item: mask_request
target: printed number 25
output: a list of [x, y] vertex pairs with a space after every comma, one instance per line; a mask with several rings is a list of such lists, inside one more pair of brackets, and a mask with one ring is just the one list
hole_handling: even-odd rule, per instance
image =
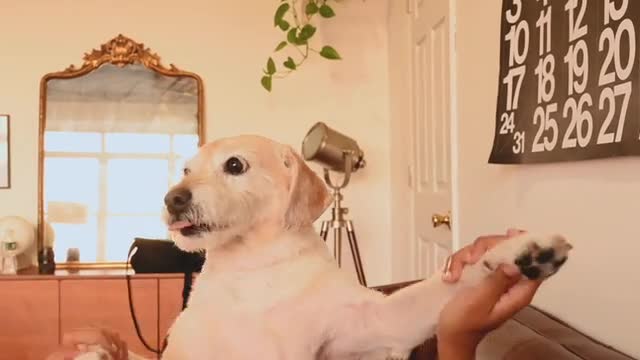
[[[533, 121], [534, 125], [538, 125], [538, 129], [532, 145], [532, 152], [537, 152], [552, 151], [557, 144], [559, 130], [557, 121], [550, 116], [557, 111], [557, 103], [553, 103], [546, 106], [547, 107], [540, 106], [535, 110]], [[541, 142], [542, 135], [549, 130], [551, 131], [551, 136], [544, 136], [543, 142]]]

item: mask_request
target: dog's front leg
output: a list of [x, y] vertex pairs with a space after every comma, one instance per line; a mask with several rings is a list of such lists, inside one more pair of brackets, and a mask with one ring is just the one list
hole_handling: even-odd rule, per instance
[[431, 278], [409, 286], [390, 295], [377, 297], [346, 307], [340, 315], [336, 317], [337, 324], [333, 332], [335, 336], [331, 341], [329, 348], [332, 353], [341, 354], [364, 354], [374, 352], [386, 353], [388, 359], [407, 359], [412, 349], [434, 335], [439, 315], [443, 307], [457, 290], [460, 286], [456, 284], [445, 284], [438, 275]]
[[357, 353], [367, 353], [373, 351], [387, 351], [389, 357], [407, 358], [411, 350], [432, 336], [435, 332], [440, 312], [449, 300], [464, 287], [476, 285], [488, 274], [502, 264], [514, 264], [525, 277], [531, 279], [546, 279], [556, 273], [564, 264], [572, 247], [562, 236], [537, 236], [525, 234], [499, 244], [487, 252], [476, 264], [466, 267], [459, 281], [453, 284], [444, 283], [438, 274], [425, 281], [409, 286], [386, 297], [376, 298], [347, 306], [340, 315], [331, 348], [342, 354]]

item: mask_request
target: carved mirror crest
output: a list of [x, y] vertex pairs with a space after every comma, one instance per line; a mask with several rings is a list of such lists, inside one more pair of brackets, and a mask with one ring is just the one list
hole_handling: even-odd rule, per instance
[[40, 97], [38, 224], [38, 253], [49, 247], [53, 249], [57, 268], [118, 268], [124, 266], [130, 245], [136, 238], [169, 239], [166, 227], [161, 220], [164, 193], [182, 176], [182, 163], [197, 150], [204, 138], [203, 82], [198, 75], [178, 69], [174, 64], [166, 67], [161, 64], [160, 57], [142, 44], [122, 35], [85, 54], [80, 68], [72, 65], [63, 71], [50, 73], [41, 80]]

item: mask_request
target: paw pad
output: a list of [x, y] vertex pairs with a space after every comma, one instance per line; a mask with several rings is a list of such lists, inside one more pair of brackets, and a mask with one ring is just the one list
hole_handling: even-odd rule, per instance
[[567, 259], [568, 253], [573, 247], [561, 236], [555, 236], [545, 241], [538, 241], [534, 240], [528, 243], [525, 250], [518, 256], [514, 262], [516, 266], [520, 269], [521, 273], [529, 279], [533, 280], [546, 278], [554, 274], [563, 266]]

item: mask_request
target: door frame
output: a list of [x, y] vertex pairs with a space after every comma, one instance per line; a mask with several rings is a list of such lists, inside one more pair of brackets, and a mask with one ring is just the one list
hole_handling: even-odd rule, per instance
[[[412, 158], [412, 145], [402, 141], [409, 138], [414, 104], [411, 96], [407, 96], [413, 89], [412, 18], [415, 13], [416, 0], [406, 0], [401, 2], [389, 1], [388, 49], [389, 53], [390, 109], [391, 195], [391, 271], [391, 282], [397, 282], [418, 279], [416, 257], [417, 245], [414, 240], [414, 231], [411, 181], [413, 176], [410, 169]], [[459, 0], [448, 0], [450, 16], [449, 22], [450, 82], [450, 111], [451, 121], [450, 125], [451, 187], [451, 220], [452, 252], [460, 249], [459, 166], [459, 131], [457, 77], [457, 51], [456, 47], [457, 19], [457, 8]], [[404, 53], [398, 58], [403, 60], [401, 65], [392, 59], [392, 55], [400, 52]], [[432, 214], [425, 214], [424, 220], [429, 222]], [[394, 84], [394, 77], [403, 79]], [[401, 12], [397, 3], [403, 3]], [[411, 88], [407, 91], [406, 84], [411, 84]], [[400, 25], [400, 30], [393, 25]], [[397, 41], [401, 44], [392, 44]]]

